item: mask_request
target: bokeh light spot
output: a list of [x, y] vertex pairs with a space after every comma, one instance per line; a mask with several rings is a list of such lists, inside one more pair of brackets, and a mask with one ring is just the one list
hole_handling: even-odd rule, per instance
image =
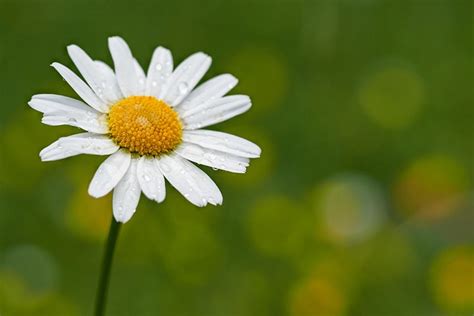
[[33, 293], [40, 294], [48, 293], [54, 290], [57, 285], [58, 279], [58, 269], [54, 260], [49, 254], [39, 247], [32, 245], [20, 245], [7, 250], [3, 257], [0, 266], [1, 269], [20, 278], [28, 287]]
[[0, 316], [13, 315], [24, 316], [72, 316], [79, 315], [75, 306], [64, 297], [54, 293], [39, 293], [29, 288], [25, 281], [22, 277], [7, 271], [3, 272], [0, 269]]
[[384, 198], [380, 188], [374, 181], [363, 176], [347, 174], [334, 177], [316, 189], [314, 203], [314, 208], [320, 222], [322, 235], [333, 241], [343, 243], [347, 243], [360, 241], [372, 236], [380, 227], [386, 219], [386, 207]]
[[66, 217], [67, 226], [75, 233], [83, 238], [93, 241], [102, 241], [107, 234], [111, 217], [111, 209], [112, 199], [110, 194], [99, 199], [92, 198], [87, 193], [87, 187], [83, 185], [79, 185], [77, 189], [72, 195]]
[[419, 218], [431, 220], [441, 219], [456, 211], [459, 206], [462, 202], [468, 186], [468, 180], [466, 171], [459, 162], [448, 156], [435, 155], [418, 159], [404, 170], [399, 177], [394, 187], [394, 195], [400, 211], [407, 216], [415, 216]]
[[474, 308], [474, 248], [465, 246], [467, 247], [458, 247], [446, 250], [439, 255], [434, 262], [431, 271], [431, 278], [432, 288], [436, 302], [443, 308], [460, 311], [472, 311]]
[[362, 84], [358, 91], [358, 96], [359, 102], [370, 118], [376, 123], [385, 128], [397, 129], [408, 126], [413, 122], [420, 111], [424, 101], [424, 85], [422, 79], [413, 70], [402, 67], [389, 66], [380, 69], [368, 76]]
[[342, 315], [346, 308], [346, 299], [342, 290], [336, 283], [322, 276], [317, 277], [313, 276], [306, 280], [293, 291], [290, 300], [290, 315], [295, 316], [335, 316]]

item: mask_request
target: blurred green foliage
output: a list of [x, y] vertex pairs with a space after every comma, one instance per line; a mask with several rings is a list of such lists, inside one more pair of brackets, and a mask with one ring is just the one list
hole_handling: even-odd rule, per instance
[[473, 2], [469, 0], [358, 0], [158, 1], [0, 0], [0, 175], [0, 315], [88, 315], [92, 309], [103, 244], [111, 214], [111, 197], [95, 200], [87, 195], [87, 185], [103, 157], [81, 156], [50, 163], [41, 163], [37, 152], [59, 137], [77, 132], [74, 128], [41, 126], [39, 114], [27, 107], [27, 101], [35, 93], [75, 94], [48, 65], [54, 60], [72, 66], [65, 49], [68, 44], [77, 43], [95, 58], [111, 61], [106, 45], [107, 36], [123, 35], [142, 65], [147, 65], [155, 45], [170, 47], [177, 62], [199, 49], [213, 56], [214, 63], [206, 78], [225, 72], [233, 73], [241, 80], [234, 92], [251, 95], [254, 106], [248, 113], [215, 127], [250, 139], [263, 147], [262, 158], [253, 161], [246, 175], [234, 175], [205, 168], [224, 193], [224, 206], [197, 209], [168, 186], [166, 202], [159, 205], [142, 198], [138, 211], [120, 236], [110, 290], [108, 315], [309, 316], [472, 315], [474, 311], [473, 188]]

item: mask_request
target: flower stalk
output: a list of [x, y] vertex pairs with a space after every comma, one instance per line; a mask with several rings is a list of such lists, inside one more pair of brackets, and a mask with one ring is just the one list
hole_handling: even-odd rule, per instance
[[105, 246], [105, 251], [103, 259], [97, 292], [95, 310], [94, 316], [103, 316], [105, 312], [107, 296], [108, 288], [114, 253], [115, 248], [121, 226], [121, 223], [117, 222], [112, 216], [107, 242]]

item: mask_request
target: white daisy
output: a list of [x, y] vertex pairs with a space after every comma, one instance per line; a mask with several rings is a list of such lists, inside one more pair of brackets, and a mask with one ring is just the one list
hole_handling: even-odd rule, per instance
[[116, 71], [103, 62], [91, 59], [82, 49], [75, 45], [68, 46], [69, 55], [86, 82], [61, 63], [52, 63], [54, 67], [82, 99], [81, 101], [64, 96], [51, 94], [34, 95], [28, 105], [44, 114], [42, 122], [48, 125], [68, 125], [81, 128], [87, 132], [61, 138], [41, 151], [40, 156], [43, 161], [57, 160], [81, 154], [110, 155], [99, 167], [89, 186], [89, 195], [98, 198], [104, 196], [113, 190], [113, 213], [116, 220], [125, 223], [134, 215], [142, 191], [150, 199], [161, 202], [165, 199], [165, 178], [190, 202], [201, 207], [210, 204], [217, 205], [222, 203], [223, 198], [219, 189], [209, 176], [189, 161], [219, 169], [239, 173], [245, 173], [250, 158], [259, 158], [261, 151], [258, 146], [240, 137], [202, 128], [227, 120], [248, 110], [251, 106], [250, 98], [245, 95], [224, 96], [238, 83], [237, 79], [229, 74], [220, 75], [203, 83], [194, 89], [211, 64], [211, 58], [202, 52], [194, 53], [173, 70], [172, 55], [168, 49], [161, 47], [155, 48], [147, 74], [133, 56], [126, 42], [121, 37], [110, 37], [108, 43]]

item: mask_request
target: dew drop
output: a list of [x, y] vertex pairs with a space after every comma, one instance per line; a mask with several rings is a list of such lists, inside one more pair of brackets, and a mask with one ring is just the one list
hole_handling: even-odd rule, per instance
[[147, 175], [144, 175], [143, 178], [146, 182], [148, 182], [152, 179]]
[[155, 67], [155, 68], [157, 71], [161, 71], [163, 67], [161, 63], [157, 63]]
[[187, 93], [189, 88], [188, 87], [187, 83], [183, 82], [179, 84], [178, 87], [180, 94], [185, 94]]

